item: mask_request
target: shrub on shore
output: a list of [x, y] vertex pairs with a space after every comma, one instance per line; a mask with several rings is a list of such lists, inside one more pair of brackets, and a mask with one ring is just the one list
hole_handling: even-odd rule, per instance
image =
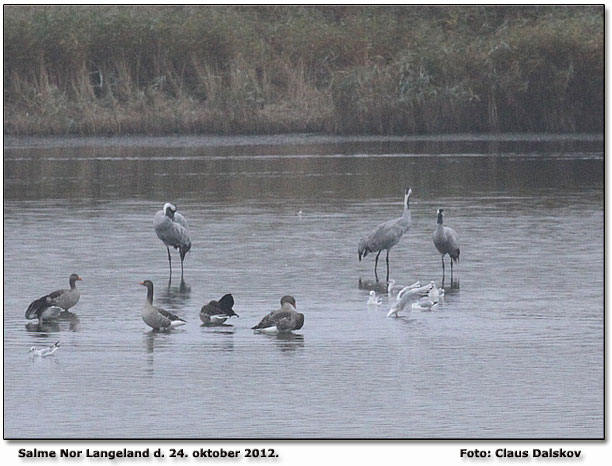
[[114, 134], [331, 132], [339, 133], [405, 134], [441, 132], [550, 131], [561, 132], [603, 130], [603, 7], [513, 6], [263, 6], [15, 6], [4, 6], [4, 132], [10, 134]]

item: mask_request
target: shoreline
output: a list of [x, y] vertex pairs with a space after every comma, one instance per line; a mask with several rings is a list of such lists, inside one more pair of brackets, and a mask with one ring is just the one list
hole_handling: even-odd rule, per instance
[[604, 142], [604, 133], [528, 133], [520, 132], [516, 133], [457, 133], [393, 136], [363, 135], [342, 136], [323, 133], [283, 133], [267, 135], [220, 135], [216, 134], [204, 135], [185, 134], [167, 135], [137, 135], [87, 136], [49, 136], [27, 135], [3, 135], [3, 149], [70, 147], [86, 145], [109, 147], [117, 146], [132, 147], [212, 147], [235, 146], [268, 145], [332, 144], [345, 143], [375, 143], [380, 142], [405, 143], [486, 142]]

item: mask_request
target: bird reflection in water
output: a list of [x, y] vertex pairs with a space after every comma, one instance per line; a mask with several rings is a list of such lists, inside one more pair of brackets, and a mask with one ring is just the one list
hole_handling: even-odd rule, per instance
[[80, 321], [77, 314], [73, 313], [69, 311], [64, 311], [59, 314], [58, 320], [68, 322], [69, 326], [69, 330], [74, 331], [78, 331], [80, 328]]
[[278, 349], [280, 349], [282, 353], [288, 352], [292, 352], [304, 348], [304, 335], [289, 332], [285, 333], [269, 334], [264, 335], [269, 338], [274, 340]]
[[203, 329], [206, 329], [206, 333], [224, 334], [229, 335], [234, 335], [235, 331], [235, 327], [231, 324], [225, 324], [227, 323], [219, 324], [215, 324], [213, 325], [204, 323], [199, 326]]
[[186, 304], [190, 299], [191, 287], [182, 279], [179, 286], [172, 286], [169, 279], [167, 288], [160, 287], [160, 288], [157, 292], [157, 302], [172, 307], [181, 306]]
[[78, 331], [80, 326], [80, 321], [77, 315], [69, 311], [63, 311], [58, 315], [57, 319], [51, 320], [47, 320], [40, 322], [29, 322], [25, 324], [26, 329], [28, 332], [43, 333], [56, 333], [61, 331], [61, 324], [68, 323], [68, 330], [73, 331]]
[[363, 280], [359, 277], [358, 288], [361, 289], [370, 291], [372, 290], [378, 293], [387, 293], [387, 283], [383, 281], [383, 282], [371, 280]]
[[25, 323], [25, 327], [28, 332], [39, 333], [39, 334], [54, 333], [60, 332], [60, 326], [58, 321], [52, 320], [53, 321], [31, 322]]

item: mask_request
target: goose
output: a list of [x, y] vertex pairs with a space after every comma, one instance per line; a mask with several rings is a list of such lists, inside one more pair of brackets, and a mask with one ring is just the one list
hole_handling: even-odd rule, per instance
[[66, 311], [78, 303], [80, 298], [80, 294], [75, 282], [83, 279], [77, 274], [72, 273], [69, 278], [70, 289], [65, 289], [57, 290], [34, 301], [28, 307], [25, 314], [25, 319], [33, 319], [37, 318], [39, 322], [56, 319], [60, 314], [62, 310]]
[[153, 306], [153, 284], [150, 280], [146, 280], [138, 283], [147, 288], [147, 295], [145, 304], [142, 310], [142, 318], [145, 323], [155, 330], [172, 328], [184, 325], [187, 322], [174, 314], [158, 307]]
[[229, 318], [233, 316], [239, 317], [233, 310], [234, 300], [232, 294], [226, 294], [218, 301], [212, 300], [201, 308], [200, 315], [201, 322], [206, 325], [221, 325]]
[[411, 225], [411, 216], [409, 204], [409, 198], [413, 190], [406, 188], [404, 198], [404, 211], [401, 217], [385, 222], [379, 225], [370, 233], [362, 237], [358, 245], [358, 253], [359, 261], [370, 253], [377, 252], [375, 263], [375, 277], [378, 282], [377, 267], [378, 259], [382, 251], [386, 249], [386, 262], [387, 270], [386, 281], [389, 282], [389, 252], [392, 247], [397, 244], [403, 235], [407, 232]]
[[372, 289], [369, 293], [369, 298], [367, 302], [368, 307], [369, 306], [374, 305], [378, 305], [382, 304], [382, 297], [376, 295], [376, 292]]
[[154, 229], [159, 239], [163, 242], [167, 249], [170, 273], [170, 279], [172, 276], [171, 256], [169, 248], [171, 246], [179, 250], [181, 262], [181, 281], [183, 278], [183, 262], [186, 254], [191, 248], [191, 243], [187, 221], [184, 216], [177, 212], [177, 207], [172, 203], [168, 202], [164, 204], [163, 209], [156, 213], [154, 219]]
[[444, 257], [447, 253], [450, 257], [451, 275], [451, 286], [453, 282], [453, 262], [458, 263], [460, 254], [460, 250], [458, 242], [458, 236], [455, 230], [452, 229], [443, 225], [443, 209], [438, 209], [437, 214], [437, 226], [432, 235], [434, 244], [441, 255], [443, 274], [443, 281], [444, 283], [445, 270]]
[[29, 351], [34, 357], [47, 357], [52, 355], [58, 350], [60, 346], [60, 342], [58, 341], [49, 347], [39, 348], [35, 346], [32, 346]]
[[296, 312], [296, 300], [291, 296], [283, 296], [280, 301], [281, 305], [280, 309], [273, 311], [268, 314], [255, 326], [252, 329], [262, 333], [285, 333], [301, 329], [304, 323], [304, 314]]

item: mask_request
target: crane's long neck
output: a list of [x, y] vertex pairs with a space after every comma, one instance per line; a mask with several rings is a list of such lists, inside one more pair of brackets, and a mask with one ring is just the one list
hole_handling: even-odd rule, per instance
[[411, 222], [411, 215], [409, 201], [410, 197], [406, 195], [405, 197], [403, 213], [402, 217], [407, 223]]

